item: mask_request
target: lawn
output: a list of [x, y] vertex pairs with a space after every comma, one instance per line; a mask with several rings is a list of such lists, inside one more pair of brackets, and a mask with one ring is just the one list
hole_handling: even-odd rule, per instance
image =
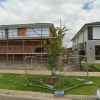
[[89, 85], [83, 85], [79, 87], [75, 88], [71, 90], [66, 91], [67, 94], [71, 94], [84, 95], [96, 95], [97, 89], [99, 88], [100, 84], [100, 77], [90, 77], [90, 81], [91, 81], [95, 84]]
[[[3, 73], [0, 73], [0, 89], [4, 89], [17, 90], [28, 91], [41, 92], [49, 93], [53, 93], [53, 91], [51, 91], [51, 90], [38, 87], [27, 85], [25, 85], [25, 75], [19, 74], [13, 74], [5, 73], [7, 74]], [[36, 78], [35, 79], [36, 81]]]
[[[89, 63], [88, 64], [88, 71], [91, 72], [100, 72], [100, 64], [94, 63], [95, 64]], [[81, 63], [81, 65], [82, 71], [86, 71], [87, 70], [87, 66], [86, 63]]]
[[[36, 87], [32, 85], [25, 85], [25, 75], [19, 74], [7, 74], [9, 73], [5, 74], [4, 73], [2, 74], [1, 72], [0, 77], [0, 88], [3, 89], [17, 90], [26, 91], [42, 92], [47, 93], [53, 93], [54, 91], [52, 90], [39, 87]], [[76, 88], [65, 91], [66, 94], [70, 94], [85, 95], [96, 95], [96, 92], [100, 84], [100, 77], [90, 77], [90, 80], [94, 82], [94, 84], [92, 85], [83, 85]], [[70, 79], [66, 76], [63, 77], [60, 78], [62, 78], [61, 83], [61, 88], [63, 88], [64, 89], [69, 87], [72, 86], [82, 83], [76, 80], [74, 79], [76, 78], [71, 79], [73, 78]], [[43, 83], [41, 83], [42, 80], [40, 79], [46, 78], [51, 76], [41, 75], [31, 75], [32, 79], [33, 78], [31, 82], [35, 82], [32, 84], [38, 84], [36, 85], [40, 84], [42, 86], [47, 86]], [[58, 86], [58, 82], [54, 87], [56, 89], [57, 89], [59, 85]], [[85, 77], [80, 77], [83, 78]], [[29, 84], [29, 79], [28, 82]]]

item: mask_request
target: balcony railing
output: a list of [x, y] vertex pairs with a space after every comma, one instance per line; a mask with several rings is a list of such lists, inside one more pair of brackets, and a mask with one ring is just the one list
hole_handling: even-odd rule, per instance
[[0, 32], [0, 39], [4, 39], [9, 38], [7, 39], [20, 38], [33, 38], [38, 37], [36, 38], [41, 37], [39, 38], [44, 37], [50, 37], [51, 35], [50, 36], [50, 31], [48, 30], [44, 31], [43, 29], [43, 32], [38, 31], [40, 32], [38, 32], [28, 31], [27, 30], [25, 34], [18, 35], [18, 32], [16, 31], [6, 33], [4, 32]]

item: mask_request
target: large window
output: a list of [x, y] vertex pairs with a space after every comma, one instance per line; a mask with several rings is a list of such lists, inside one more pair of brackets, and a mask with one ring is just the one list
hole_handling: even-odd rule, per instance
[[96, 46], [95, 47], [95, 58], [96, 60], [100, 60], [100, 45]]
[[100, 27], [93, 27], [93, 39], [100, 39]]

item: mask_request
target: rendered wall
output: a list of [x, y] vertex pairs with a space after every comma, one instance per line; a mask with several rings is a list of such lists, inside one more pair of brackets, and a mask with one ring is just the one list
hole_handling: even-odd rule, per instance
[[83, 43], [83, 32], [79, 35], [78, 42], [79, 43]]
[[86, 28], [84, 31], [84, 42], [88, 41], [88, 32]]
[[77, 43], [77, 38], [73, 40], [73, 45], [76, 45]]
[[100, 45], [100, 40], [90, 40], [86, 42], [86, 48], [88, 60], [89, 63], [98, 63], [96, 62], [100, 63], [100, 60], [95, 60], [95, 45]]
[[85, 30], [72, 41], [73, 43], [73, 45], [75, 45], [79, 43], [82, 43], [88, 41], [88, 33], [86, 28]]

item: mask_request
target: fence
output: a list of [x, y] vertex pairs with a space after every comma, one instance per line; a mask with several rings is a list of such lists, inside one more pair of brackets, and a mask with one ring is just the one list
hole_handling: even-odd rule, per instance
[[[40, 87], [47, 88], [53, 90], [67, 90], [77, 87], [86, 83], [87, 82], [89, 82], [88, 65], [87, 58], [86, 56], [73, 56], [69, 57], [55, 58], [49, 58], [43, 57], [43, 58], [35, 56], [26, 56], [25, 59], [25, 81], [27, 85], [31, 85]], [[42, 58], [42, 63], [41, 61]]]

